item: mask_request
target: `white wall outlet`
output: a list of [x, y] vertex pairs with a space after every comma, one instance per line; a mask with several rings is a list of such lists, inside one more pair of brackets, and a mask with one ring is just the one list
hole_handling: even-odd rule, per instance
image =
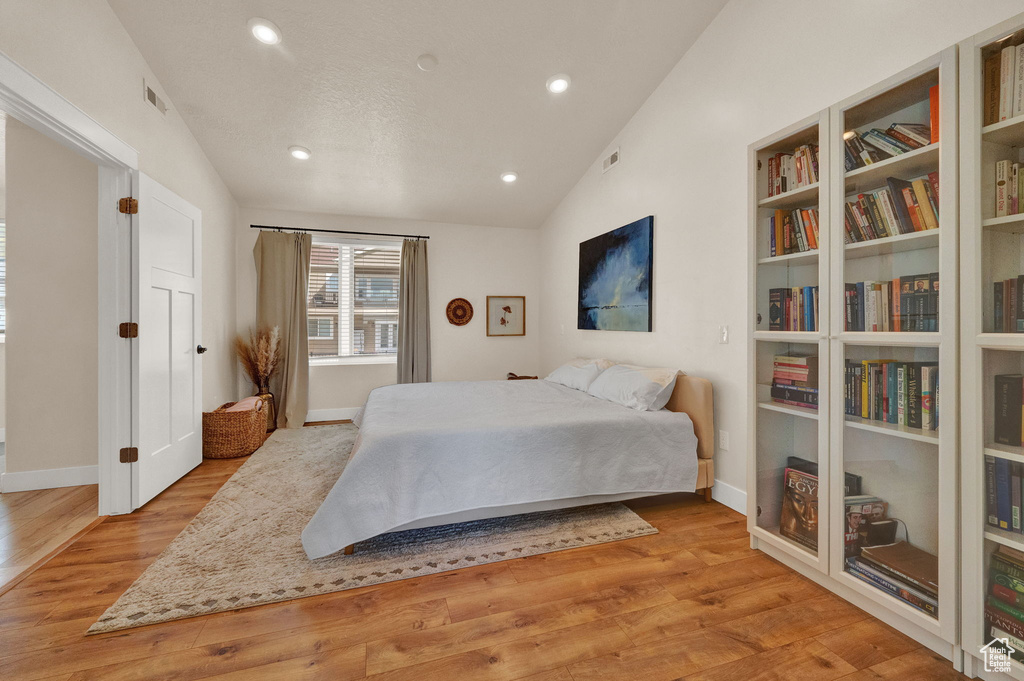
[[727, 344], [729, 341], [729, 327], [725, 325], [719, 327], [719, 344]]
[[719, 449], [722, 451], [729, 451], [729, 432], [720, 429], [719, 434]]

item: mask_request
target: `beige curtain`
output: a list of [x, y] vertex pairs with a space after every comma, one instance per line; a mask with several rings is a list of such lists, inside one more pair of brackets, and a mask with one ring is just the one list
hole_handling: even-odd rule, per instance
[[260, 232], [254, 250], [257, 279], [257, 325], [270, 327], [279, 326], [282, 346], [281, 366], [270, 383], [277, 407], [277, 426], [284, 428], [301, 428], [307, 416], [309, 363], [307, 317], [306, 303], [311, 249], [311, 236], [307, 234], [270, 232]]
[[397, 370], [397, 383], [429, 382], [431, 378], [428, 287], [427, 240], [405, 240], [402, 247], [400, 271]]

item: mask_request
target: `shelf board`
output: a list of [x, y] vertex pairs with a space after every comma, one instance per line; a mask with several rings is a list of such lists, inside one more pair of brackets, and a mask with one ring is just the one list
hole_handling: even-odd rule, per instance
[[1024, 115], [1021, 115], [983, 127], [981, 132], [983, 141], [998, 144], [1010, 146], [1019, 146], [1024, 144]]
[[787, 254], [787, 255], [767, 257], [758, 260], [758, 265], [782, 265], [787, 266], [811, 264], [817, 261], [819, 252], [817, 248], [803, 252]]
[[815, 420], [819, 419], [818, 410], [774, 402], [770, 402], [758, 401], [758, 407], [765, 410], [778, 412], [804, 418]]
[[861, 345], [909, 346], [937, 347], [940, 343], [942, 335], [938, 332], [854, 332], [846, 331], [839, 334], [838, 339], [848, 344]]
[[847, 415], [845, 419], [846, 426], [857, 429], [933, 444], [938, 444], [940, 433], [936, 430], [926, 430], [913, 428], [903, 425], [894, 424]]
[[1024, 448], [1007, 445], [992, 443], [987, 443], [984, 448], [983, 453], [986, 456], [993, 456], [1017, 462], [1024, 463]]
[[1024, 350], [1024, 333], [981, 333], [976, 336], [977, 343], [981, 348], [986, 349]]
[[990, 526], [986, 522], [984, 533], [985, 538], [1018, 550], [1024, 551], [1024, 534], [1004, 530]]
[[922, 617], [927, 618], [936, 623], [939, 617], [931, 615], [908, 604], [891, 593], [872, 582], [862, 579], [858, 576], [847, 570], [844, 565], [843, 574], [861, 585], [867, 589], [874, 591], [882, 595], [883, 599], [887, 598], [911, 610]]
[[824, 337], [821, 331], [766, 331], [762, 330], [754, 332], [753, 337], [756, 340], [776, 342], [802, 343], [815, 344]]
[[938, 170], [939, 154], [939, 143], [935, 143], [894, 157], [847, 172], [845, 176], [845, 187], [846, 193], [858, 192], [879, 187], [885, 184], [886, 178], [892, 176], [907, 180]]
[[937, 248], [939, 244], [939, 229], [932, 229], [923, 231], [897, 235], [896, 236], [848, 244], [844, 246], [846, 258], [851, 259], [877, 256], [929, 248]]
[[933, 629], [938, 626], [938, 619], [912, 606], [877, 586], [861, 579], [844, 569], [840, 573], [839, 581], [893, 612], [926, 628]]
[[790, 206], [816, 204], [819, 185], [817, 182], [812, 184], [759, 200], [758, 207], [780, 209]]
[[1015, 234], [1019, 234], [1024, 233], [1024, 213], [1017, 214], [982, 220], [982, 227], [987, 230]]

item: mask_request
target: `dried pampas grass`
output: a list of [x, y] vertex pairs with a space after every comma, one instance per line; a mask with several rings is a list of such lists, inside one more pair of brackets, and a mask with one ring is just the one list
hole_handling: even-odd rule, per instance
[[254, 331], [250, 331], [248, 339], [240, 335], [236, 336], [235, 343], [235, 350], [243, 369], [257, 389], [259, 393], [269, 392], [269, 382], [278, 367], [281, 357], [281, 343], [279, 327], [262, 327]]

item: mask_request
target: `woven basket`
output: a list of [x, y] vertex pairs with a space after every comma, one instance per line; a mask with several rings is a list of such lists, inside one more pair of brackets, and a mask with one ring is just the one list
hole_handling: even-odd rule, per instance
[[253, 410], [230, 412], [224, 411], [236, 403], [225, 403], [214, 412], [203, 412], [203, 457], [213, 459], [233, 458], [251, 454], [261, 446], [266, 438], [267, 420], [264, 402], [261, 398]]

